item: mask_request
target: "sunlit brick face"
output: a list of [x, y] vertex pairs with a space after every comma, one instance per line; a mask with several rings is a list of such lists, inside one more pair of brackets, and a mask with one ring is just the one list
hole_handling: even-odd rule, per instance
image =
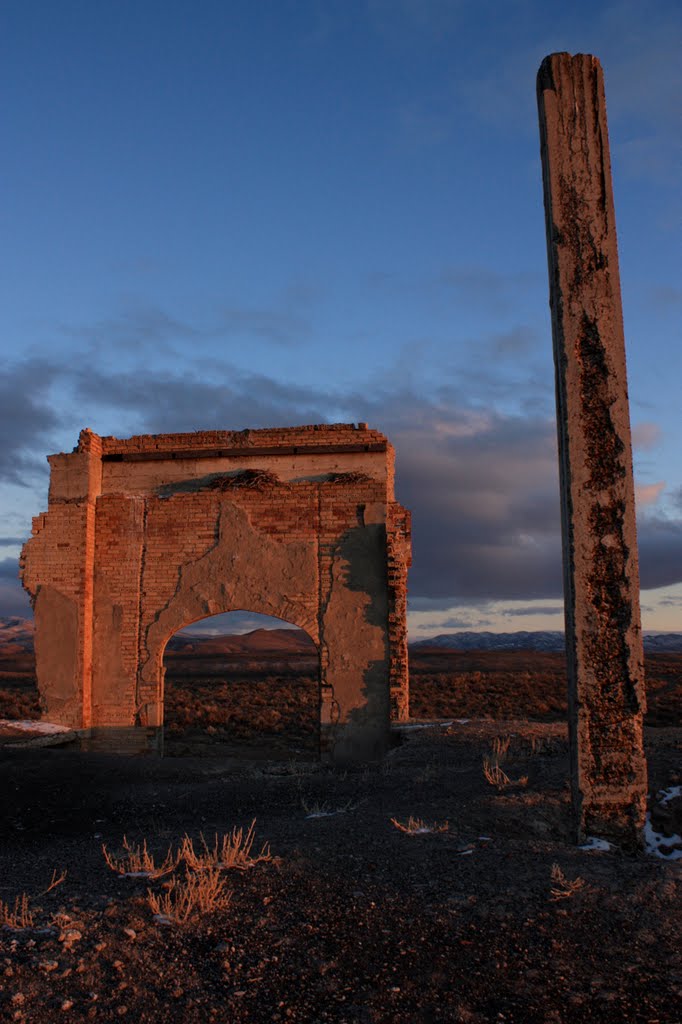
[[51, 480], [48, 512], [34, 519], [33, 535], [22, 554], [23, 581], [35, 605], [38, 685], [50, 719], [90, 732], [90, 737], [112, 747], [148, 742], [163, 721], [163, 652], [170, 636], [191, 621], [240, 608], [278, 617], [305, 629], [320, 651], [321, 726], [329, 755], [340, 760], [379, 756], [388, 742], [389, 716], [402, 720], [409, 713], [406, 629], [406, 582], [410, 556], [410, 517], [393, 495], [393, 450], [385, 437], [364, 425], [340, 424], [267, 430], [142, 436], [122, 440], [83, 431], [74, 453], [50, 456]]

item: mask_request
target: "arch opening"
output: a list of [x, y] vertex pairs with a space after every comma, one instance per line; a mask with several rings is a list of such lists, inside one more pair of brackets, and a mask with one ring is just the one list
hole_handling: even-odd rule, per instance
[[319, 650], [307, 632], [289, 621], [243, 609], [199, 619], [182, 627], [171, 636], [164, 648], [162, 674], [163, 746], [165, 756], [232, 756], [250, 760], [276, 759], [310, 760], [319, 758], [321, 695]]

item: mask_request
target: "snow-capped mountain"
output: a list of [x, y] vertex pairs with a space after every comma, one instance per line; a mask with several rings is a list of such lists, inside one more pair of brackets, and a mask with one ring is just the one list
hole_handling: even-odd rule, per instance
[[[524, 650], [558, 652], [564, 651], [564, 633], [559, 631], [519, 631], [510, 633], [476, 632], [464, 632], [438, 635], [434, 637], [418, 641], [410, 645], [414, 649], [433, 648], [467, 650]], [[644, 649], [649, 652], [682, 652], [682, 633], [664, 633], [660, 634], [644, 634]]]

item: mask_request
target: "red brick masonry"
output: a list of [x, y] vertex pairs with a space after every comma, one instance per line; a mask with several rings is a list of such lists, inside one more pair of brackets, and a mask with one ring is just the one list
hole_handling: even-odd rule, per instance
[[278, 616], [307, 630], [320, 651], [320, 706], [324, 749], [339, 760], [379, 756], [388, 741], [389, 716], [404, 720], [409, 710], [406, 628], [406, 584], [410, 555], [410, 515], [394, 499], [394, 452], [386, 437], [362, 424], [336, 424], [233, 432], [223, 431], [102, 438], [84, 429], [74, 452], [50, 456], [51, 476], [48, 512], [33, 519], [33, 535], [22, 552], [22, 578], [35, 606], [38, 685], [49, 719], [99, 735], [120, 736], [122, 745], [129, 746], [131, 729], [140, 737], [163, 723], [163, 653], [169, 637], [182, 627], [209, 615], [241, 609]]

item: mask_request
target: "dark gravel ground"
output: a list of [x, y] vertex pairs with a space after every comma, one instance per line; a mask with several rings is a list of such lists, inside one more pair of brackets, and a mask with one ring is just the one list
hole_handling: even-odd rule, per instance
[[[579, 850], [572, 841], [565, 728], [559, 724], [481, 721], [410, 731], [383, 764], [345, 771], [290, 761], [248, 763], [231, 758], [123, 758], [68, 749], [0, 750], [0, 899], [9, 904], [24, 891], [31, 899], [33, 927], [0, 930], [0, 1021], [70, 1021], [213, 1022], [340, 1022], [364, 1024], [611, 1022], [678, 1024], [682, 1020], [681, 861]], [[223, 872], [232, 894], [228, 906], [177, 925], [156, 922], [146, 900], [147, 889], [163, 894], [163, 881], [121, 877], [107, 868], [100, 848], [119, 849], [124, 834], [161, 855], [186, 833], [195, 838], [247, 825], [255, 818], [258, 845], [268, 840], [275, 859], [246, 871]], [[679, 783], [682, 729], [649, 729], [647, 738], [652, 792]], [[484, 781], [481, 761], [497, 737], [511, 737], [503, 767], [514, 783], [499, 791]], [[391, 824], [411, 817], [449, 826], [447, 831], [408, 835]], [[566, 880], [584, 883], [566, 898], [553, 899], [552, 865], [558, 864]], [[68, 872], [65, 881], [43, 896], [55, 870]]]

